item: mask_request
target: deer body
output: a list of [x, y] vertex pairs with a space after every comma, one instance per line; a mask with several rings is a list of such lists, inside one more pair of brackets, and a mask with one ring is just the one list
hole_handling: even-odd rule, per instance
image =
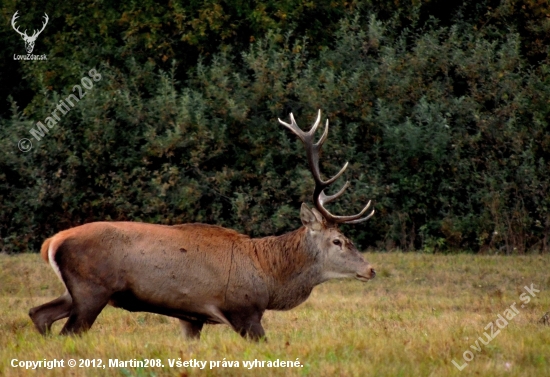
[[[288, 310], [305, 301], [315, 286], [332, 278], [355, 278], [364, 282], [375, 276], [374, 268], [364, 260], [351, 241], [340, 233], [331, 214], [302, 204], [300, 216], [304, 226], [284, 235], [254, 239], [225, 228], [203, 224], [188, 224], [169, 226], [130, 222], [94, 222], [60, 232], [44, 242], [40, 254], [52, 267], [65, 286], [66, 292], [55, 300], [31, 309], [29, 314], [40, 333], [48, 333], [56, 320], [69, 317], [61, 334], [79, 333], [88, 329], [107, 304], [133, 311], [153, 312], [180, 319], [185, 335], [198, 338], [204, 324], [227, 324], [242, 335], [256, 340], [264, 336], [261, 320], [265, 310]], [[357, 220], [361, 214], [349, 217], [336, 217], [340, 222]]]

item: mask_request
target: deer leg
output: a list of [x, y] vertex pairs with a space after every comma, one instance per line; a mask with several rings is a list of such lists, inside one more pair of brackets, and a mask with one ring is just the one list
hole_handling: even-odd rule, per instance
[[40, 334], [45, 335], [51, 331], [51, 327], [54, 322], [60, 319], [68, 317], [70, 315], [72, 307], [72, 298], [68, 291], [61, 296], [47, 303], [30, 309], [29, 314], [30, 317]]
[[204, 323], [205, 322], [195, 321], [189, 321], [181, 319], [179, 319], [185, 337], [189, 339], [199, 339]]
[[63, 335], [79, 334], [86, 331], [91, 327], [102, 310], [106, 306], [110, 299], [110, 295], [103, 289], [96, 286], [79, 286], [79, 289], [72, 289], [71, 294], [73, 301], [72, 309], [70, 313], [69, 318], [62, 329], [60, 334]]
[[99, 305], [95, 305], [93, 306], [87, 305], [87, 307], [74, 307], [70, 314], [68, 319], [60, 333], [62, 335], [77, 335], [88, 330], [92, 326], [96, 319], [99, 314], [105, 306], [106, 302]]
[[230, 316], [229, 320], [231, 324], [235, 331], [239, 333], [242, 337], [257, 342], [261, 340], [266, 341], [265, 332], [261, 324], [261, 318], [263, 313], [252, 313], [254, 314], [245, 316], [241, 314], [237, 314], [233, 316]]

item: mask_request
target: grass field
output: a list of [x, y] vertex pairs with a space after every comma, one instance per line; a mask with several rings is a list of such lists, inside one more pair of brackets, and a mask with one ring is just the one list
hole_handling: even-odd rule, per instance
[[[0, 256], [0, 376], [182, 376], [208, 375], [341, 376], [550, 376], [550, 327], [538, 321], [550, 308], [550, 255], [513, 256], [433, 255], [406, 253], [372, 253], [365, 256], [378, 270], [377, 278], [367, 283], [355, 281], [332, 281], [317, 287], [307, 302], [288, 312], [266, 312], [263, 322], [269, 342], [256, 344], [244, 340], [226, 326], [206, 326], [200, 341], [186, 341], [181, 335], [179, 325], [174, 319], [146, 313], [131, 313], [107, 306], [90, 331], [81, 337], [39, 336], [27, 315], [28, 309], [57, 297], [64, 290], [52, 270], [38, 255]], [[10, 366], [13, 359], [24, 361], [65, 359], [65, 368], [28, 370]], [[132, 360], [161, 359], [164, 366], [159, 368], [109, 367], [108, 359]], [[244, 368], [242, 360], [299, 360], [301, 367]], [[494, 338], [486, 345], [479, 341], [489, 323], [498, 319], [498, 314], [511, 317], [507, 326], [500, 320], [501, 330], [493, 324]], [[66, 363], [71, 359], [102, 359], [107, 368], [69, 368]], [[204, 370], [190, 367], [169, 367], [168, 359], [195, 360], [208, 361]], [[520, 300], [520, 296], [531, 283], [538, 290], [526, 305]], [[239, 367], [221, 367], [223, 360], [239, 362]], [[469, 349], [473, 358], [466, 366], [462, 354]], [[220, 367], [210, 369], [209, 361], [220, 361]], [[514, 303], [518, 313], [512, 319], [510, 306]], [[61, 321], [54, 326], [55, 334], [61, 329]], [[461, 372], [453, 365], [452, 360], [464, 368]]]

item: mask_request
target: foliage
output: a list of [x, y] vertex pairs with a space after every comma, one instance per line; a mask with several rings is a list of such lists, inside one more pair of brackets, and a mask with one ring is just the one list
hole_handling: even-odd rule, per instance
[[[332, 124], [321, 162], [323, 173], [329, 176], [350, 160], [346, 178], [353, 182], [349, 192], [330, 208], [337, 213], [357, 212], [368, 199], [373, 199], [378, 213], [365, 225], [344, 229], [362, 247], [421, 249], [428, 252], [462, 249], [506, 251], [546, 250], [550, 247], [549, 156], [550, 72], [548, 56], [549, 5], [541, 1], [453, 2], [451, 15], [435, 13], [437, 1], [396, 5], [392, 2], [363, 3], [325, 2], [236, 3], [192, 2], [185, 6], [171, 3], [164, 9], [151, 0], [143, 3], [106, 4], [102, 2], [35, 6], [20, 23], [39, 19], [44, 10], [50, 15], [51, 22], [35, 49], [47, 52], [48, 62], [6, 62], [24, 83], [12, 91], [0, 125], [0, 251], [17, 252], [38, 248], [43, 239], [61, 229], [96, 220], [128, 220], [160, 223], [205, 222], [230, 227], [254, 236], [279, 234], [297, 227], [299, 203], [310, 200], [313, 182], [309, 175], [302, 144], [276, 121], [293, 112], [300, 127], [308, 129], [319, 108]], [[39, 120], [43, 122], [93, 67], [103, 76], [40, 142], [35, 140], [31, 153], [19, 152], [17, 144]], [[6, 22], [2, 51], [22, 53], [22, 42], [14, 37], [9, 21], [16, 7], [8, 2], [1, 10]]]

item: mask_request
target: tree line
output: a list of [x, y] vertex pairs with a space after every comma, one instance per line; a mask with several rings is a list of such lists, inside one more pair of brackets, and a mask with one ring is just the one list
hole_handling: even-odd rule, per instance
[[[462, 250], [505, 253], [546, 252], [550, 246], [550, 134], [548, 130], [550, 107], [550, 4], [536, 0], [478, 1], [456, 0], [412, 1], [217, 1], [113, 3], [105, 1], [73, 4], [11, 0], [2, 4], [0, 83], [0, 251], [14, 253], [38, 250], [42, 240], [58, 231], [87, 222], [102, 220], [128, 220], [167, 224], [203, 222], [229, 227], [253, 236], [280, 234], [298, 227], [300, 202], [311, 202], [313, 186], [302, 145], [277, 122], [293, 113], [301, 129], [309, 129], [319, 108], [331, 126], [320, 164], [325, 176], [333, 176], [347, 160], [351, 163], [345, 175], [353, 188], [330, 208], [335, 213], [355, 213], [370, 198], [378, 212], [367, 223], [344, 230], [363, 248], [452, 252]], [[25, 53], [23, 40], [11, 27], [11, 18], [18, 9], [20, 30], [40, 27], [45, 12], [50, 21], [37, 40], [34, 53], [48, 55], [45, 61], [15, 61], [12, 55]], [[79, 98], [77, 85], [85, 94], [66, 109], [60, 104], [73, 94]], [[32, 141], [32, 149], [24, 154], [17, 146], [22, 137]], [[46, 121], [54, 112], [59, 118], [50, 129]]]

